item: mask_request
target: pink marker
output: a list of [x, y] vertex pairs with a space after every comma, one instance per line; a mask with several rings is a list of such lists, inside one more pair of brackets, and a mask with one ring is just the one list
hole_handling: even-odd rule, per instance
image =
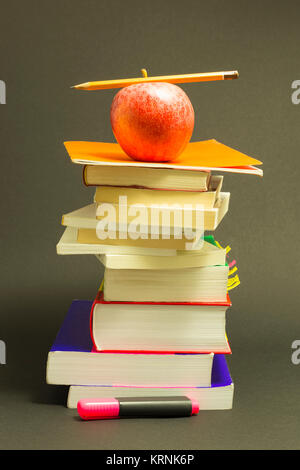
[[135, 417], [176, 417], [191, 416], [199, 413], [199, 404], [197, 400], [184, 396], [153, 397], [128, 397], [112, 398], [90, 399], [83, 399], [78, 402], [77, 407], [78, 412], [81, 418], [85, 420], [104, 419]]

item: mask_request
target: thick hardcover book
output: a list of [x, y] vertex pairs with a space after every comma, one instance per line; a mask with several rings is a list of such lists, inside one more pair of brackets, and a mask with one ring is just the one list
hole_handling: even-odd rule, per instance
[[227, 354], [231, 352], [225, 329], [226, 322], [225, 318], [226, 310], [232, 305], [228, 296], [226, 302], [109, 302], [105, 301], [101, 290], [97, 295], [92, 307], [90, 324], [92, 340], [97, 351], [116, 352], [122, 350], [127, 350], [133, 352], [203, 353], [217, 353]]

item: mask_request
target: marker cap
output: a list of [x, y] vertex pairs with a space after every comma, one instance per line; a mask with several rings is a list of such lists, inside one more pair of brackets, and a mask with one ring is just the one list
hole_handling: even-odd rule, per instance
[[119, 416], [119, 401], [114, 398], [102, 398], [97, 400], [93, 399], [83, 399], [78, 402], [77, 407], [78, 412], [81, 418], [85, 420], [90, 420], [99, 418], [103, 419], [108, 418], [115, 418]]

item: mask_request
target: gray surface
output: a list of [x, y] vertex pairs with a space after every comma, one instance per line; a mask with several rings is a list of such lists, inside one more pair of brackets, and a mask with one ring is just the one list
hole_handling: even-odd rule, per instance
[[[2, 259], [0, 337], [7, 345], [7, 365], [0, 368], [0, 448], [101, 448], [105, 449], [190, 448], [299, 448], [299, 386], [300, 368], [291, 364], [291, 342], [299, 337], [299, 257], [298, 242], [299, 220], [299, 106], [292, 105], [290, 97], [292, 80], [299, 79], [299, 2], [198, 1], [64, 1], [38, 2], [27, 0], [21, 11], [19, 1], [1, 2], [0, 29], [0, 79], [7, 82], [7, 105], [0, 105], [1, 179], [1, 219]], [[47, 351], [73, 298], [93, 298], [101, 277], [100, 264], [91, 256], [58, 257], [55, 253], [55, 245], [61, 233], [60, 215], [89, 203], [93, 191], [81, 185], [81, 168], [69, 164], [62, 142], [69, 139], [112, 140], [108, 111], [115, 91], [77, 93], [68, 86], [89, 80], [136, 76], [143, 66], [153, 75], [238, 69], [242, 78], [233, 82], [184, 85], [195, 108], [196, 120], [193, 140], [215, 137], [222, 142], [264, 160], [264, 179], [249, 176], [225, 175], [224, 189], [231, 192], [230, 211], [217, 231], [217, 240], [231, 246], [238, 263], [242, 285], [232, 294], [233, 306], [228, 316], [228, 332], [233, 351], [230, 365], [236, 388], [233, 412], [202, 412], [198, 417], [178, 420], [137, 420], [85, 423], [79, 422], [74, 411], [65, 409], [65, 390], [46, 385], [44, 380]]]

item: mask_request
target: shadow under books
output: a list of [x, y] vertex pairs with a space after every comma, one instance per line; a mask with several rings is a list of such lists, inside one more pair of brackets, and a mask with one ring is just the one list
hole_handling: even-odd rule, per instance
[[58, 387], [54, 386], [50, 386], [46, 384], [41, 384], [39, 389], [34, 391], [31, 398], [33, 403], [37, 404], [50, 405], [56, 405], [65, 407], [67, 399], [68, 393], [68, 388], [70, 387], [64, 386], [60, 386]]

